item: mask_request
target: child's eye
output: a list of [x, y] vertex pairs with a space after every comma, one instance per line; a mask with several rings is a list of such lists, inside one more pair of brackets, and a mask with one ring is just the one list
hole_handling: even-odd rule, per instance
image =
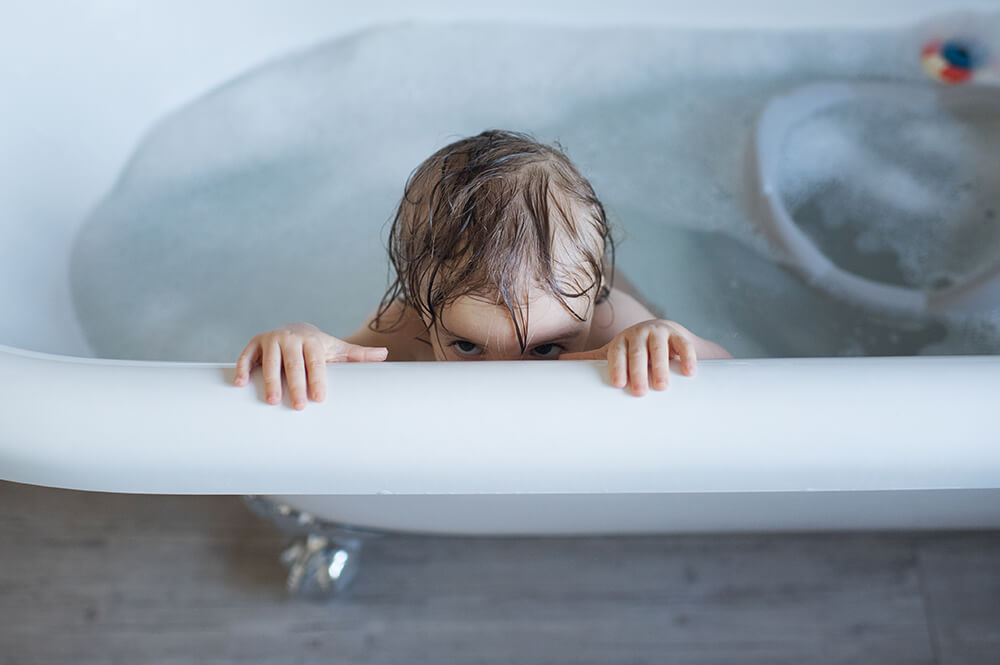
[[544, 344], [537, 346], [532, 349], [532, 354], [538, 357], [545, 358], [555, 358], [566, 348], [562, 346], [563, 345], [550, 343], [551, 344]]
[[450, 344], [460, 355], [467, 356], [475, 356], [481, 354], [481, 348], [477, 344], [464, 340], [456, 340]]

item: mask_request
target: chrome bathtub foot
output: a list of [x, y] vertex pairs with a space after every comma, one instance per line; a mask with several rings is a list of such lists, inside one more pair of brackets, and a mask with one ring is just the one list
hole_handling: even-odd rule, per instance
[[363, 540], [379, 536], [377, 532], [326, 521], [290, 506], [262, 496], [247, 496], [243, 498], [251, 511], [275, 524], [280, 529], [296, 537], [281, 555], [281, 561], [288, 567], [287, 588], [295, 596], [317, 599], [328, 599], [341, 595], [349, 586], [359, 570]]
[[297, 596], [315, 599], [326, 599], [338, 596], [348, 587], [358, 572], [361, 548], [360, 539], [332, 539], [314, 533], [297, 539], [282, 552], [281, 560], [289, 569], [287, 580], [287, 587], [290, 593]]

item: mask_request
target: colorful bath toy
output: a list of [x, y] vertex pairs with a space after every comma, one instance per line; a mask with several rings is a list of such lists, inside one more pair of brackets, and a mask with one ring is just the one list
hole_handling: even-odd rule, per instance
[[937, 40], [927, 43], [922, 50], [921, 59], [923, 68], [928, 75], [938, 81], [950, 84], [957, 84], [966, 82], [972, 79], [974, 75], [988, 60], [988, 54], [985, 46], [977, 41], [956, 38], [948, 40]]

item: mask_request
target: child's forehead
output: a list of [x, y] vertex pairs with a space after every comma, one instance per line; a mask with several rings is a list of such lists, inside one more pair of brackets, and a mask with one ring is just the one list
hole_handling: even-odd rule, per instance
[[[443, 308], [441, 319], [445, 326], [450, 326], [455, 323], [479, 322], [497, 320], [511, 320], [511, 312], [499, 293], [477, 293], [460, 296]], [[514, 308], [519, 312], [521, 318], [528, 317], [533, 323], [579, 321], [578, 317], [565, 306], [563, 302], [540, 284], [529, 288], [522, 302], [514, 304]], [[589, 307], [583, 319], [589, 319]]]
[[[444, 308], [436, 334], [470, 341], [490, 349], [512, 348], [518, 346], [518, 336], [511, 313], [501, 301], [484, 294], [461, 296]], [[582, 319], [573, 315], [556, 298], [546, 293], [537, 293], [526, 308], [520, 308], [519, 318], [525, 338], [525, 346], [578, 338], [589, 330], [590, 312]]]

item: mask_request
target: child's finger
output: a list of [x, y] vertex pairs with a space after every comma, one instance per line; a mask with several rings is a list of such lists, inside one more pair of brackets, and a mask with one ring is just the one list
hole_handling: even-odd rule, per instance
[[337, 361], [358, 362], [377, 362], [384, 361], [389, 353], [387, 347], [368, 347], [344, 342], [334, 354]]
[[616, 388], [624, 388], [627, 383], [627, 367], [626, 346], [623, 339], [615, 339], [608, 345], [606, 353], [608, 364], [609, 376], [612, 386]]
[[325, 350], [321, 342], [315, 339], [307, 339], [303, 345], [303, 353], [305, 361], [309, 396], [314, 402], [321, 402], [325, 400], [326, 394], [326, 383], [327, 377], [325, 357]]
[[696, 369], [697, 357], [694, 342], [688, 338], [676, 333], [671, 334], [669, 343], [672, 351], [680, 356], [682, 367], [682, 372], [688, 376], [693, 376]]
[[234, 380], [234, 384], [238, 386], [246, 385], [249, 381], [250, 372], [256, 363], [260, 352], [260, 344], [255, 338], [245, 347], [237, 360]]
[[306, 395], [306, 383], [305, 368], [302, 343], [297, 342], [288, 342], [282, 348], [283, 360], [286, 380], [293, 408], [300, 410], [305, 408], [307, 400]]
[[629, 380], [632, 393], [636, 396], [644, 396], [648, 389], [648, 367], [647, 334], [641, 334], [628, 341], [628, 366]]
[[281, 384], [281, 349], [277, 342], [272, 340], [262, 345], [262, 370], [265, 388], [265, 397], [267, 402], [271, 404], [278, 404], [281, 400], [282, 389]]
[[648, 347], [650, 356], [651, 376], [651, 387], [656, 390], [666, 390], [669, 386], [669, 362], [670, 358], [669, 347], [669, 334], [655, 331], [649, 335]]

